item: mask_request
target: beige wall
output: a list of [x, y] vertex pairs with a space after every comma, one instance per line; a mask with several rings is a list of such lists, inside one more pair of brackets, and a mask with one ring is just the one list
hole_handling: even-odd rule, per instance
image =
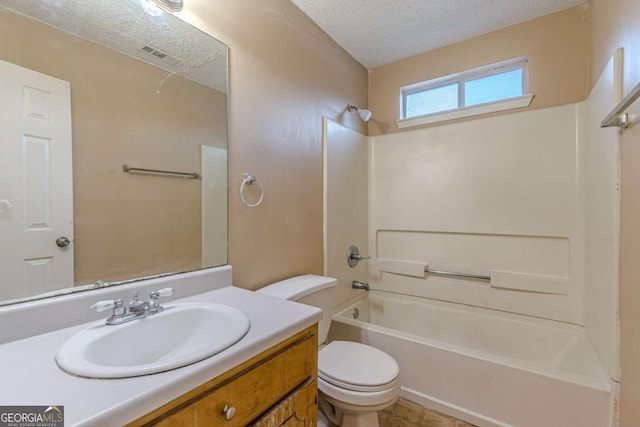
[[374, 114], [369, 126], [370, 135], [384, 134], [399, 131], [395, 122], [399, 117], [400, 87], [523, 56], [529, 57], [529, 88], [535, 97], [529, 109], [560, 105], [583, 100], [588, 93], [588, 24], [585, 7], [578, 7], [523, 23], [396, 62], [370, 71], [369, 94], [369, 107]]
[[74, 187], [74, 226], [75, 284], [83, 284], [98, 280], [111, 281], [169, 272], [201, 268], [201, 181], [123, 174], [122, 165], [183, 171], [200, 171], [200, 144], [214, 145], [212, 141], [226, 141], [226, 95], [178, 76], [166, 79], [165, 71], [106, 48], [5, 10], [0, 13], [0, 58], [7, 61], [71, 82]]
[[[620, 294], [621, 366], [621, 427], [636, 427], [640, 421], [640, 313], [640, 264], [637, 259], [640, 252], [640, 178], [640, 128], [635, 117], [636, 125], [623, 132], [621, 138], [621, 213]], [[640, 3], [636, 0], [591, 0], [590, 23], [591, 35], [591, 72], [590, 83], [594, 83], [616, 48], [624, 47], [624, 94], [628, 93], [640, 80]], [[640, 111], [639, 101], [632, 107], [636, 114]]]
[[[353, 59], [288, 0], [229, 1], [225, 0], [193, 0], [186, 3], [181, 17], [220, 39], [230, 47], [229, 234], [229, 263], [234, 267], [234, 284], [245, 288], [254, 289], [276, 280], [303, 273], [322, 274], [323, 227], [322, 194], [322, 115], [365, 133], [366, 129], [353, 113], [344, 114], [346, 104], [367, 105], [367, 71]], [[243, 205], [238, 194], [244, 171], [255, 175], [262, 181], [265, 191], [264, 201], [259, 207], [251, 209]]]

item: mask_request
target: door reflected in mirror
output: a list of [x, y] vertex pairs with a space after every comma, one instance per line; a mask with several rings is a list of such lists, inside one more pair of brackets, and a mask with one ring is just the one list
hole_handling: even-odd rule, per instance
[[[91, 288], [94, 282], [118, 282], [227, 264], [227, 46], [164, 11], [150, 13], [145, 0], [126, 0], [110, 2], [0, 0], [0, 137], [0, 260], [4, 274], [0, 283], [0, 304]], [[146, 170], [124, 172], [123, 165]]]

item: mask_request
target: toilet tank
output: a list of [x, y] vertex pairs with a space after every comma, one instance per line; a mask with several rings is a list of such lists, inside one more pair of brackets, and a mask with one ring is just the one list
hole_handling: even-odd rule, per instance
[[326, 341], [334, 308], [334, 291], [338, 283], [337, 279], [329, 277], [314, 275], [306, 275], [298, 276], [274, 283], [258, 290], [256, 292], [279, 298], [298, 302], [320, 308], [322, 311], [323, 317], [319, 324], [319, 333], [318, 340], [320, 345]]

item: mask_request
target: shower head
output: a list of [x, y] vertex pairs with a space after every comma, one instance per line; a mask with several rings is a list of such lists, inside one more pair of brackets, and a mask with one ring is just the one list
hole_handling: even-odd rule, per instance
[[370, 120], [372, 115], [371, 111], [365, 109], [361, 109], [357, 107], [350, 104], [348, 104], [347, 107], [347, 111], [351, 111], [355, 110], [359, 112], [358, 113], [361, 119], [366, 122]]

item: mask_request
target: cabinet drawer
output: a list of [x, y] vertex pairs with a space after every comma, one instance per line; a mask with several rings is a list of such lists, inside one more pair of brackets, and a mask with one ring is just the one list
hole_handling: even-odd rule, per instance
[[[315, 348], [315, 337], [288, 349], [265, 362], [204, 398], [194, 404], [196, 420], [216, 426], [244, 426], [264, 412], [279, 401], [307, 379], [316, 374], [312, 370]], [[235, 408], [236, 413], [232, 420], [227, 421], [222, 413], [225, 405]]]
[[[215, 379], [197, 389], [195, 394], [188, 393], [188, 398], [180, 398], [142, 418], [145, 422], [135, 422], [130, 425], [157, 426], [165, 427], [172, 426], [216, 426], [231, 427], [247, 425], [300, 387], [309, 384], [309, 379], [315, 379], [317, 367], [317, 330], [315, 326], [286, 341], [281, 345], [258, 356], [240, 367], [231, 375]], [[223, 411], [225, 406], [234, 408], [235, 414], [230, 420], [226, 420]]]

